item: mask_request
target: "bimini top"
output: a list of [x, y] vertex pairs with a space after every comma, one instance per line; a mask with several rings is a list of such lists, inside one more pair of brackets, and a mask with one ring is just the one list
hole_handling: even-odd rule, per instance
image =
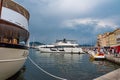
[[23, 7], [17, 3], [11, 0], [3, 0], [3, 2], [2, 6], [13, 10], [21, 14], [29, 20], [30, 15], [28, 11]]

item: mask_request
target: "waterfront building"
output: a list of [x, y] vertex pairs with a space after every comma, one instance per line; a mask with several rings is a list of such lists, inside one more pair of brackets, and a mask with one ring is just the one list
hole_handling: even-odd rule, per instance
[[120, 45], [120, 28], [119, 28], [114, 31], [114, 32], [116, 40], [116, 45]]
[[110, 32], [107, 32], [103, 34], [102, 42], [102, 44], [103, 42], [102, 47], [108, 47], [109, 45], [109, 38]]
[[99, 34], [97, 37], [97, 44], [98, 46], [102, 46], [102, 34]]
[[97, 40], [97, 46], [99, 44], [100, 47], [108, 47], [109, 45], [109, 36], [110, 32], [106, 32], [108, 33], [100, 34], [98, 35]]
[[112, 47], [113, 45], [113, 48], [116, 44], [116, 38], [115, 31], [112, 32], [111, 31], [108, 37], [109, 39], [108, 38], [109, 42], [109, 46]]
[[107, 47], [111, 46], [109, 44], [109, 35], [110, 34], [106, 35], [106, 47]]
[[99, 34], [97, 37], [97, 41], [96, 45], [102, 47], [116, 47], [116, 48], [120, 46], [120, 28], [117, 29], [112, 32], [107, 32], [103, 34]]

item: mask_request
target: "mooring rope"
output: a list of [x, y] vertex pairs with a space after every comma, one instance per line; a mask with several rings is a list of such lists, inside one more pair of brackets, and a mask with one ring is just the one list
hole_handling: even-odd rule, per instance
[[67, 79], [56, 76], [46, 71], [39, 66], [29, 57], [27, 58], [39, 69], [48, 75], [57, 79], [62, 80], [67, 80]]

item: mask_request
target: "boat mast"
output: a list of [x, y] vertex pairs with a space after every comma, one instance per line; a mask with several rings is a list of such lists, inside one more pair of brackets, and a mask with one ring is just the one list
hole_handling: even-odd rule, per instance
[[1, 18], [2, 8], [3, 0], [0, 0], [0, 20]]

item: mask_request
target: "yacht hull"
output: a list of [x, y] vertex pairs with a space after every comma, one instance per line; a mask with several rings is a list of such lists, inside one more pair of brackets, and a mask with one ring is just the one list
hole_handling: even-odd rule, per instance
[[61, 48], [63, 49], [55, 48], [53, 49], [49, 48], [39, 48], [40, 52], [47, 53], [84, 53], [82, 49], [80, 48]]
[[41, 52], [50, 53], [84, 53], [82, 49], [79, 45], [79, 44], [76, 43], [75, 40], [68, 40], [64, 39], [62, 40], [56, 40], [56, 42], [54, 44], [50, 45], [42, 45], [38, 46], [38, 48]]
[[19, 49], [7, 48], [0, 48], [0, 80], [6, 80], [7, 79], [13, 75], [21, 69], [24, 64], [26, 59], [27, 59], [27, 57], [28, 53], [29, 55], [28, 50], [23, 49]]
[[22, 68], [23, 64], [24, 66], [25, 60], [26, 60], [29, 53], [28, 54], [28, 49], [27, 45], [28, 47], [29, 35], [28, 26], [30, 14], [29, 13], [25, 8], [12, 0], [0, 0], [0, 80], [5, 80], [7, 79], [13, 75]]

